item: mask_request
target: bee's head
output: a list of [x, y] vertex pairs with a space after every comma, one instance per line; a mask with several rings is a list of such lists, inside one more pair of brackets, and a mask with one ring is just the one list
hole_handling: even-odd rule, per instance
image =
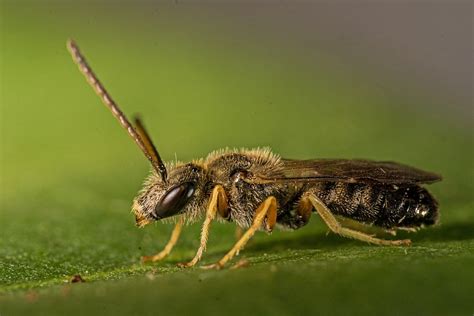
[[157, 220], [185, 212], [191, 209], [195, 210], [197, 201], [196, 196], [201, 196], [199, 191], [203, 189], [205, 172], [200, 163], [170, 166], [166, 167], [139, 117], [135, 117], [135, 125], [131, 123], [109, 94], [87, 62], [74, 41], [68, 40], [67, 45], [74, 60], [89, 83], [101, 98], [106, 107], [110, 109], [113, 115], [132, 138], [151, 164], [154, 170], [152, 175], [148, 178], [143, 189], [134, 201], [133, 208], [138, 226], [143, 226], [153, 220]]
[[167, 166], [168, 174], [166, 182], [154, 172], [149, 177], [145, 182], [144, 186], [135, 199], [133, 205], [133, 211], [135, 215], [137, 226], [142, 227], [154, 220], [159, 220], [180, 214], [195, 210], [199, 207], [199, 197], [204, 189], [205, 182], [205, 170], [199, 164], [193, 163], [173, 165]]

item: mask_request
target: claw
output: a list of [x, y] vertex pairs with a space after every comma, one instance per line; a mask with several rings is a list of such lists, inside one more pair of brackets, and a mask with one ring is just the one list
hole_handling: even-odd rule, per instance
[[395, 241], [395, 245], [408, 246], [412, 245], [411, 244], [411, 240], [409, 239], [404, 239], [406, 240], [401, 240]]
[[142, 263], [153, 262], [158, 260], [154, 260], [154, 256], [143, 256], [140, 258]]
[[235, 264], [228, 269], [231, 270], [232, 270], [241, 268], [249, 266], [249, 261], [245, 259], [242, 259]]
[[155, 255], [147, 256], [142, 256], [141, 258], [141, 262], [144, 263], [151, 262], [155, 262], [163, 260], [166, 256], [168, 254], [163, 254], [162, 252]]
[[223, 268], [223, 267], [224, 266], [219, 263], [215, 263], [213, 264], [207, 265], [200, 267], [203, 269], [207, 270], [214, 269], [219, 270]]
[[397, 235], [397, 231], [393, 229], [385, 229], [387, 230], [383, 230], [388, 234], [389, 234], [393, 236], [396, 236]]
[[176, 264], [178, 266], [176, 267], [183, 268], [189, 268], [194, 266], [195, 265], [190, 262], [181, 262]]

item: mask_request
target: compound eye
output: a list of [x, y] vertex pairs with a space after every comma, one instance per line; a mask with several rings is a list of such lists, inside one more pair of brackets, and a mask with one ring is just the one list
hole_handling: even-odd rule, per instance
[[187, 182], [169, 189], [165, 194], [160, 200], [155, 208], [153, 216], [157, 219], [161, 219], [175, 215], [184, 207], [193, 195], [195, 191], [196, 184], [193, 182]]

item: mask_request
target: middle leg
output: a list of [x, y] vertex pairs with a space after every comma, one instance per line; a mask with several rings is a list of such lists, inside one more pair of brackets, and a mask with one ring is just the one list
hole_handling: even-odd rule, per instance
[[242, 236], [239, 240], [227, 254], [216, 263], [206, 266], [202, 268], [210, 269], [215, 268], [220, 269], [230, 260], [244, 248], [244, 247], [258, 229], [260, 229], [265, 219], [267, 219], [267, 225], [266, 230], [271, 231], [276, 223], [277, 207], [277, 202], [275, 197], [270, 196], [257, 208], [253, 222], [251, 226]]

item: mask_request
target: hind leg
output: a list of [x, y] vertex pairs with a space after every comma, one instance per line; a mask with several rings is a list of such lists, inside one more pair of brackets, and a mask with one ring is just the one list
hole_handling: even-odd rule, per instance
[[309, 200], [320, 216], [329, 228], [333, 232], [342, 236], [359, 240], [374, 244], [381, 245], [391, 245], [398, 246], [402, 245], [407, 246], [411, 244], [411, 241], [407, 239], [403, 240], [388, 240], [377, 238], [366, 233], [344, 227], [340, 224], [336, 218], [324, 203], [314, 194], [310, 193], [301, 200], [305, 202]]

